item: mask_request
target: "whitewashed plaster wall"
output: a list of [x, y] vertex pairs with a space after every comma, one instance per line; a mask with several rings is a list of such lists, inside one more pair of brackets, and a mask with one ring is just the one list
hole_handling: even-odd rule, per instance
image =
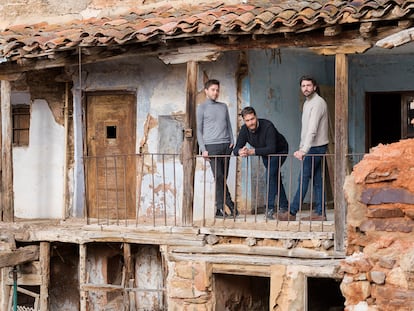
[[[30, 123], [29, 146], [25, 147], [13, 147], [14, 202], [15, 216], [19, 218], [63, 218], [64, 214], [63, 195], [63, 184], [64, 176], [63, 172], [64, 162], [64, 129], [62, 125], [57, 124], [46, 101], [42, 100], [35, 100], [31, 105], [31, 118]], [[17, 93], [12, 95], [12, 103], [30, 103], [29, 93]]]

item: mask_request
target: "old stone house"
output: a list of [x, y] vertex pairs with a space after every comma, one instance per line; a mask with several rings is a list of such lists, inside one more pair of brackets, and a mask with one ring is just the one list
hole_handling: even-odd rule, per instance
[[[400, 261], [384, 261], [380, 264], [359, 254], [365, 244], [347, 239], [357, 237], [362, 227], [365, 232], [387, 228], [346, 217], [350, 201], [345, 199], [344, 184], [353, 167], [371, 147], [413, 137], [414, 60], [411, 40], [414, 5], [411, 1], [366, 0], [360, 1], [224, 1], [220, 2], [87, 0], [65, 3], [56, 1], [22, 0], [7, 1], [0, 6], [1, 197], [0, 310], [8, 310], [13, 305], [39, 310], [339, 310], [346, 304], [347, 308], [386, 309], [375, 298], [384, 284], [410, 290], [411, 282], [386, 284], [387, 269], [393, 270], [394, 279], [406, 272], [409, 277], [407, 258], [399, 270]], [[298, 82], [303, 73], [315, 76], [329, 105], [331, 142], [324, 163], [328, 217], [326, 221], [311, 222], [300, 219], [312, 209], [312, 195], [307, 197], [297, 221], [283, 222], [264, 219], [263, 206], [266, 189], [259, 159], [243, 160], [232, 156], [228, 184], [241, 212], [237, 218], [214, 219], [214, 183], [208, 163], [198, 156], [195, 117], [196, 106], [203, 101], [203, 82], [211, 77], [221, 80], [221, 101], [227, 103], [235, 137], [242, 123], [237, 114], [244, 106], [253, 105], [260, 116], [272, 120], [286, 137], [293, 152], [299, 143], [302, 101]], [[282, 170], [283, 181], [290, 198], [296, 188], [300, 164], [290, 155]], [[352, 255], [370, 262], [371, 267], [353, 267]], [[410, 213], [401, 208], [394, 216], [406, 220]], [[396, 296], [395, 310], [408, 302]], [[393, 203], [413, 204], [396, 198]], [[355, 198], [369, 205], [365, 196]], [[373, 210], [367, 217], [375, 218]]]

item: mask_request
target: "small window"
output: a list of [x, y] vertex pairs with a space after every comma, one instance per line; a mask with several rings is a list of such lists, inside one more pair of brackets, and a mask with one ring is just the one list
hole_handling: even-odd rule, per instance
[[106, 129], [106, 133], [107, 139], [116, 139], [117, 137], [117, 133], [116, 129], [117, 130], [116, 126], [107, 126]]
[[15, 146], [29, 146], [29, 139], [30, 117], [30, 105], [20, 104], [18, 105], [13, 105], [12, 108], [13, 144]]

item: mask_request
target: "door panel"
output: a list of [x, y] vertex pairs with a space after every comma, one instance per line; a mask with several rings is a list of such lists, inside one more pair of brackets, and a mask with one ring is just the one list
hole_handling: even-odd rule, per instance
[[136, 176], [135, 153], [135, 96], [130, 94], [89, 94], [87, 98], [86, 106], [87, 124], [87, 149], [88, 157], [86, 162], [87, 182], [87, 209], [89, 217], [103, 219], [126, 219], [135, 217], [135, 194]]

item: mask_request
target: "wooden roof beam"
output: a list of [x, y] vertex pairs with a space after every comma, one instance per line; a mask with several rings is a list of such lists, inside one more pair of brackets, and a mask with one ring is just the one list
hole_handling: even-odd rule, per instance
[[324, 35], [328, 37], [331, 37], [339, 35], [342, 31], [342, 29], [341, 25], [333, 25], [335, 26], [326, 27], [324, 31]]
[[370, 37], [376, 32], [377, 28], [374, 22], [367, 22], [365, 23], [361, 23], [360, 26], [359, 31], [360, 33], [363, 38], [368, 38]]

